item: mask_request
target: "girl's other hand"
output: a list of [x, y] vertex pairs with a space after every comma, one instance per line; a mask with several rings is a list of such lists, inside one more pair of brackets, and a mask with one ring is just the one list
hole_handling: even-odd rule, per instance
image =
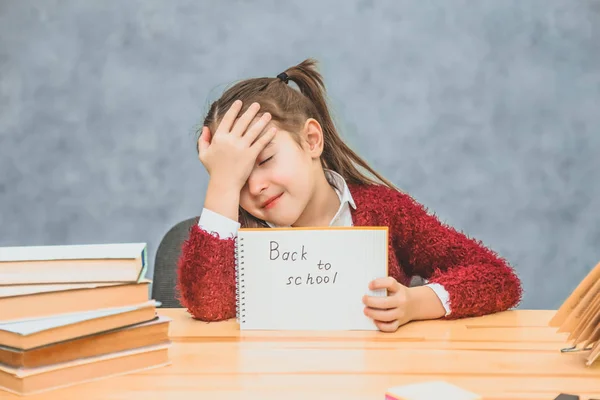
[[202, 132], [198, 141], [199, 159], [208, 171], [211, 181], [216, 179], [221, 185], [229, 186], [239, 191], [243, 187], [251, 172], [258, 155], [274, 136], [276, 131], [275, 126], [260, 136], [271, 119], [270, 113], [264, 113], [260, 119], [249, 128], [250, 124], [260, 109], [259, 103], [253, 103], [239, 119], [236, 119], [242, 107], [242, 101], [236, 100], [228, 110], [214, 133], [211, 133], [208, 127], [203, 127]]
[[385, 297], [371, 296], [365, 295], [362, 300], [365, 305], [364, 314], [373, 319], [378, 329], [384, 332], [395, 332], [398, 328], [414, 319], [412, 312], [415, 306], [411, 300], [410, 288], [398, 283], [393, 277], [377, 278], [371, 282], [369, 286], [370, 290], [383, 289], [387, 289], [388, 295]]

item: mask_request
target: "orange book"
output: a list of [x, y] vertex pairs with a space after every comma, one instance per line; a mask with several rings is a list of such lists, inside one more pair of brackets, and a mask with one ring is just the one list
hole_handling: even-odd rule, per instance
[[148, 291], [150, 280], [144, 280], [140, 283], [132, 283], [71, 289], [57, 291], [30, 293], [31, 289], [29, 285], [22, 286], [25, 294], [14, 291], [0, 298], [0, 322], [14, 321], [37, 318], [54, 315], [65, 314], [107, 308], [128, 306], [145, 302], [149, 299]]
[[578, 307], [587, 294], [591, 291], [593, 286], [600, 282], [600, 263], [598, 263], [584, 278], [562, 304], [548, 324], [552, 327], [560, 327], [564, 324], [568, 317], [574, 313], [576, 308]]
[[568, 341], [572, 342], [573, 348], [567, 351], [589, 351], [586, 361], [586, 365], [591, 366], [600, 356], [600, 263], [598, 263], [586, 276], [579, 284], [563, 303], [551, 320], [549, 326], [557, 327], [559, 332], [569, 332]]
[[156, 318], [156, 308], [160, 303], [153, 300], [131, 306], [101, 309], [64, 315], [53, 316], [16, 322], [0, 323], [0, 345], [19, 350], [27, 350], [63, 341], [67, 341], [75, 338], [87, 336], [127, 326], [149, 321]]
[[33, 368], [11, 368], [0, 364], [0, 388], [12, 393], [23, 395], [35, 394], [59, 388], [71, 386], [82, 383], [130, 373], [168, 365], [170, 364], [168, 353], [170, 342], [161, 344], [112, 353], [94, 357], [83, 358], [63, 363]]
[[24, 350], [0, 346], [0, 364], [15, 368], [33, 368], [72, 361], [77, 359], [97, 356], [127, 350], [168, 342], [169, 338], [168, 332], [170, 319], [164, 316], [142, 323], [123, 327], [86, 336], [74, 338], [70, 340], [58, 342], [30, 349]]
[[140, 282], [144, 277], [147, 270], [147, 250], [146, 243], [117, 243], [115, 244], [95, 244], [0, 247], [0, 285], [55, 283], [123, 282]]

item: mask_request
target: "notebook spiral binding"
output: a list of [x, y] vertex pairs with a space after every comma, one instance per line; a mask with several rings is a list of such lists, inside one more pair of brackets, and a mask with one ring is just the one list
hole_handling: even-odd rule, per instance
[[244, 256], [243, 239], [237, 236], [235, 240], [236, 253], [235, 262], [235, 270], [236, 292], [236, 318], [238, 323], [245, 323], [245, 291], [244, 268]]

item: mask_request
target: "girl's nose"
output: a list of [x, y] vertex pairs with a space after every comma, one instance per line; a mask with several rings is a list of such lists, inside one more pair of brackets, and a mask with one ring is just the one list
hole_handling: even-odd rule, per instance
[[263, 191], [267, 189], [268, 186], [267, 181], [262, 174], [253, 172], [250, 175], [248, 179], [248, 189], [251, 195], [256, 196], [260, 195]]

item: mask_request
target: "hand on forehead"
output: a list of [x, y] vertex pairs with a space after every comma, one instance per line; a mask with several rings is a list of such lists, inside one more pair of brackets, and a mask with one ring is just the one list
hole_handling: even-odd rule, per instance
[[[279, 130], [277, 125], [276, 124], [273, 120], [270, 120], [266, 125], [262, 131], [258, 136], [257, 139], [264, 135], [266, 133], [272, 128], [274, 127], [278, 130]], [[248, 128], [249, 129], [250, 129], [259, 121], [263, 114], [257, 114], [257, 116], [249, 123]]]

